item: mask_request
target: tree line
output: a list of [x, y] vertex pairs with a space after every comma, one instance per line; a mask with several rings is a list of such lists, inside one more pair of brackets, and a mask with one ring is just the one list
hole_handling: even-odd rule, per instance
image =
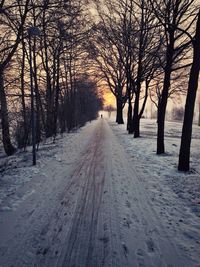
[[102, 99], [98, 92], [96, 81], [90, 74], [89, 70], [87, 41], [91, 35], [91, 30], [87, 8], [84, 1], [75, 0], [71, 1], [55, 0], [0, 0], [0, 102], [1, 138], [5, 152], [8, 156], [13, 154], [16, 150], [16, 145], [20, 148], [26, 148], [26, 146], [31, 144], [31, 99], [30, 88], [31, 84], [33, 88], [34, 108], [34, 114], [36, 130], [35, 136], [37, 145], [45, 138], [52, 137], [56, 137], [57, 133], [62, 133], [71, 130], [84, 124], [85, 122], [96, 118], [99, 110], [102, 106]]
[[[102, 100], [98, 93], [97, 84], [106, 85], [115, 96], [117, 110], [116, 123], [124, 123], [123, 114], [124, 105], [128, 105], [127, 120], [127, 131], [136, 138], [140, 136], [140, 122], [149, 99], [154, 103], [157, 109], [157, 154], [165, 154], [165, 127], [166, 111], [169, 98], [176, 97], [185, 93], [186, 99], [178, 170], [189, 170], [189, 164], [192, 127], [200, 64], [199, 49], [199, 5], [197, 0], [95, 0], [91, 1], [77, 0], [0, 0], [0, 22], [1, 26], [0, 49], [0, 112], [2, 136], [2, 141], [6, 155], [12, 155], [16, 149], [13, 142], [20, 148], [24, 148], [31, 143], [31, 101], [34, 97], [34, 115], [36, 126], [36, 142], [38, 146], [42, 139], [55, 136], [59, 133], [69, 131], [96, 117], [99, 110], [102, 106]], [[33, 86], [33, 96], [31, 99], [30, 86]]]
[[198, 1], [192, 0], [168, 0], [164, 1], [158, 0], [96, 0], [93, 5], [96, 10], [95, 16], [95, 22], [93, 26], [93, 40], [90, 44], [90, 52], [93, 59], [93, 68], [100, 73], [100, 81], [110, 88], [116, 99], [116, 105], [117, 109], [116, 122], [120, 124], [124, 124], [123, 115], [123, 109], [126, 103], [128, 105], [127, 122], [127, 131], [136, 138], [140, 136], [140, 122], [147, 103], [148, 98], [154, 103], [157, 108], [157, 154], [161, 154], [165, 153], [165, 141], [164, 143], [166, 111], [169, 98], [178, 96], [182, 94], [186, 94], [186, 100], [178, 168], [181, 171], [188, 171], [190, 160], [190, 149], [192, 133], [192, 128], [200, 65], [200, 14]]

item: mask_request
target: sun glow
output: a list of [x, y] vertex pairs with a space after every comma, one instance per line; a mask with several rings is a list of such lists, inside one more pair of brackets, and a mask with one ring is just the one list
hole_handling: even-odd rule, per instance
[[113, 94], [107, 89], [105, 89], [104, 91], [103, 89], [104, 104], [104, 106], [109, 106], [111, 105], [113, 107], [117, 106], [115, 104], [115, 98]]

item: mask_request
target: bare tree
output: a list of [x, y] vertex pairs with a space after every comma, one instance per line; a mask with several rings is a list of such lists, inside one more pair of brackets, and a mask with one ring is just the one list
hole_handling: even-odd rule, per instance
[[190, 48], [191, 41], [189, 37], [188, 37], [193, 30], [193, 25], [196, 19], [196, 8], [193, 4], [196, 2], [193, 0], [185, 0], [181, 1], [177, 0], [169, 0], [165, 1], [155, 0], [151, 0], [151, 6], [154, 13], [157, 19], [163, 30], [164, 35], [165, 59], [165, 63], [163, 67], [164, 71], [164, 81], [158, 108], [158, 122], [157, 145], [157, 154], [161, 154], [165, 152], [164, 141], [164, 132], [165, 118], [167, 103], [168, 95], [171, 83], [171, 76], [172, 72], [191, 64], [190, 61], [188, 64], [188, 53], [187, 53]]
[[[1, 10], [0, 14], [1, 32], [2, 36], [1, 39], [1, 43], [0, 56], [1, 54], [0, 63], [0, 92], [1, 114], [2, 132], [3, 142], [4, 148], [7, 155], [12, 155], [15, 151], [15, 149], [11, 143], [9, 127], [8, 109], [7, 104], [6, 94], [4, 86], [4, 79], [5, 71], [9, 64], [18, 47], [19, 43], [21, 42], [21, 38], [23, 30], [23, 26], [24, 26], [29, 8], [29, 0], [26, 0], [23, 6], [19, 1], [14, 1], [5, 3], [5, 1], [1, 1], [0, 6], [0, 10]], [[22, 14], [22, 16], [19, 15]]]
[[116, 122], [119, 124], [123, 124], [123, 109], [126, 101], [125, 74], [125, 70], [123, 52], [124, 54], [122, 42], [119, 39], [121, 35], [120, 30], [112, 20], [113, 19], [109, 17], [107, 20], [101, 13], [101, 22], [93, 28], [95, 32], [90, 45], [91, 56], [94, 60], [95, 64], [94, 65], [95, 72], [98, 72], [97, 76], [98, 76], [99, 81], [107, 85], [115, 97], [116, 99], [117, 114], [116, 115]]
[[[2, 124], [3, 141], [5, 150], [8, 155], [14, 153], [15, 149], [11, 143], [11, 137], [16, 140], [19, 148], [25, 147], [31, 142], [30, 119], [30, 75], [29, 77], [30, 65], [29, 41], [27, 37], [27, 30], [31, 27], [39, 28], [41, 33], [39, 38], [33, 38], [31, 42], [32, 60], [32, 70], [35, 108], [36, 130], [37, 144], [45, 137], [55, 137], [58, 132], [72, 129], [81, 125], [88, 120], [96, 118], [99, 108], [101, 108], [101, 99], [98, 93], [96, 84], [86, 75], [88, 72], [88, 53], [85, 43], [87, 43], [90, 25], [87, 18], [87, 8], [82, 1], [77, 0], [68, 2], [60, 0], [55, 1], [32, 0], [28, 1], [1, 1], [0, 8], [1, 37], [0, 40], [0, 85], [1, 120]], [[13, 117], [13, 110], [10, 103], [15, 103], [15, 120], [9, 129], [9, 119]], [[89, 92], [85, 93], [81, 88], [81, 85]], [[91, 108], [91, 113], [86, 107], [87, 103]]]
[[[134, 136], [135, 138], [139, 137], [140, 133], [140, 120], [144, 111], [148, 96], [148, 91], [150, 83], [154, 76], [155, 72], [159, 66], [158, 58], [157, 55], [159, 52], [161, 44], [160, 44], [158, 28], [151, 10], [149, 1], [139, 0], [141, 1], [134, 1], [136, 7], [134, 9], [135, 22], [133, 26], [135, 30], [134, 34], [135, 44], [132, 53], [135, 55], [136, 69], [134, 80], [134, 88], [135, 92], [134, 105], [134, 109], [132, 121], [131, 126], [129, 131], [134, 132]], [[140, 109], [141, 94], [144, 87], [144, 95], [143, 102]]]
[[200, 39], [200, 11], [199, 11], [196, 29], [196, 33], [192, 43], [193, 43], [193, 60], [190, 75], [187, 94], [184, 119], [182, 132], [181, 143], [179, 158], [178, 170], [181, 171], [188, 171], [190, 167], [190, 151], [192, 132], [192, 126], [193, 122], [194, 110], [196, 95], [197, 90], [198, 86], [198, 81], [200, 69], [200, 56], [199, 58], [200, 50], [200, 45], [199, 47]]

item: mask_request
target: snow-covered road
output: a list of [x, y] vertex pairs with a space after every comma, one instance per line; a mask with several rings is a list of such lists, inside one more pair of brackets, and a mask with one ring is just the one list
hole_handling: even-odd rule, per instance
[[[160, 209], [151, 198], [137, 169], [127, 154], [108, 124], [104, 119], [99, 119], [80, 133], [75, 142], [81, 144], [79, 148], [71, 152], [64, 149], [56, 156], [60, 159], [55, 166], [55, 159], [49, 160], [43, 170], [45, 177], [36, 174], [34, 179], [20, 188], [17, 193], [20, 194], [20, 190], [29, 192], [14, 210], [0, 212], [0, 267], [14, 266], [19, 267], [39, 266], [58, 267], [101, 267], [105, 266], [126, 267], [173, 267], [187, 267], [200, 266], [199, 230], [196, 234], [196, 239], [184, 236], [184, 230], [180, 225], [175, 228], [166, 223], [166, 219], [161, 216]], [[186, 250], [183, 243], [187, 237], [187, 245], [194, 248]], [[69, 165], [68, 158], [75, 163]]]

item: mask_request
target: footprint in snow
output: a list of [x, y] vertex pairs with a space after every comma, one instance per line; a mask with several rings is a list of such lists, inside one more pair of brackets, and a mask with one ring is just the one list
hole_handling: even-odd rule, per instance
[[151, 253], [155, 252], [155, 245], [152, 239], [150, 239], [146, 241], [147, 249], [148, 247], [148, 252]]
[[128, 249], [125, 243], [122, 243], [122, 245], [124, 252], [124, 253], [127, 258], [128, 250]]
[[126, 227], [130, 228], [131, 223], [132, 225], [132, 220], [131, 222], [130, 218], [123, 218], [123, 225]]
[[138, 249], [137, 251], [137, 255], [140, 256], [144, 256], [144, 251], [142, 249]]
[[129, 209], [131, 207], [131, 203], [127, 200], [126, 203], [126, 205]]
[[109, 237], [105, 236], [98, 239], [103, 242], [105, 244], [107, 244], [109, 241]]

